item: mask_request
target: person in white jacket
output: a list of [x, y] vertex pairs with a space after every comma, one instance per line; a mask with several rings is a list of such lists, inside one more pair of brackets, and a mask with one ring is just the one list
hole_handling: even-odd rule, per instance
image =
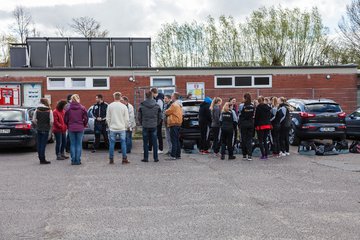
[[129, 123], [128, 127], [126, 131], [126, 140], [127, 152], [128, 154], [131, 153], [132, 147], [132, 138], [133, 130], [135, 129], [136, 125], [135, 114], [133, 104], [132, 106], [129, 102], [129, 99], [125, 96], [121, 99], [123, 99], [123, 103], [127, 106], [129, 115]]
[[110, 164], [114, 164], [114, 149], [116, 141], [116, 138], [119, 134], [121, 143], [122, 155], [122, 164], [128, 164], [129, 162], [127, 158], [126, 143], [126, 131], [129, 125], [129, 113], [127, 108], [121, 101], [121, 93], [116, 91], [113, 95], [115, 101], [108, 105], [106, 117], [106, 121], [108, 125], [110, 134], [109, 135], [109, 154]]

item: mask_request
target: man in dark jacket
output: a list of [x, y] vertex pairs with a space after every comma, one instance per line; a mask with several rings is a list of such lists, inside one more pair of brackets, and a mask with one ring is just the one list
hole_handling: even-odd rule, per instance
[[104, 102], [103, 97], [101, 94], [97, 94], [99, 95], [96, 95], [96, 104], [93, 105], [92, 113], [94, 117], [94, 127], [95, 141], [94, 143], [92, 152], [94, 153], [99, 148], [101, 135], [103, 136], [106, 149], [109, 146], [107, 129], [106, 120], [106, 115], [108, 104]]
[[199, 110], [199, 120], [200, 132], [201, 136], [199, 149], [201, 154], [208, 154], [209, 152], [208, 150], [210, 146], [209, 136], [212, 119], [211, 114], [210, 107], [212, 100], [210, 97], [206, 97], [203, 103], [201, 103]]
[[149, 138], [153, 147], [153, 153], [154, 161], [157, 162], [159, 161], [158, 156], [157, 133], [157, 127], [161, 121], [161, 111], [159, 106], [153, 98], [153, 94], [150, 91], [146, 93], [146, 100], [140, 104], [140, 107], [138, 113], [138, 118], [139, 122], [142, 127], [143, 142], [144, 158], [141, 162], [148, 162], [149, 154], [148, 155], [149, 149]]
[[[163, 93], [159, 93], [157, 88], [152, 88], [151, 90], [154, 99], [158, 105], [160, 109], [161, 113], [163, 116], [164, 106], [164, 95]], [[163, 143], [162, 128], [163, 120], [161, 115], [161, 117], [160, 121], [157, 127], [157, 133], [158, 149], [159, 153], [163, 153]], [[150, 152], [152, 149], [152, 145], [150, 140], [149, 144], [149, 148]]]

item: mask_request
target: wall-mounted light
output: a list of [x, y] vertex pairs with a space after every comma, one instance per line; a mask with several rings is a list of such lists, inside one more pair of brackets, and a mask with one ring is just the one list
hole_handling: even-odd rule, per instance
[[128, 82], [135, 82], [135, 80], [134, 76], [130, 76], [128, 80], [130, 81]]
[[332, 79], [331, 78], [331, 75], [327, 75], [326, 78], [328, 80]]

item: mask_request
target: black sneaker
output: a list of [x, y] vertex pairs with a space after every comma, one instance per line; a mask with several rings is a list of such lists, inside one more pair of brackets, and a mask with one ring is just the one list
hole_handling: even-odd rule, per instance
[[155, 162], [159, 162], [159, 159], [155, 160], [153, 161]]
[[228, 160], [232, 160], [236, 159], [236, 156], [229, 156]]
[[220, 157], [221, 160], [225, 160], [225, 155], [221, 155], [221, 159]]
[[40, 164], [51, 164], [51, 162], [49, 161], [44, 160], [46, 161], [41, 161]]
[[242, 160], [245, 161], [249, 160], [248, 159], [247, 156], [244, 155]]
[[149, 161], [144, 159], [142, 160], [140, 161], [142, 162], [149, 162]]
[[96, 153], [96, 150], [94, 149], [90, 152], [92, 153]]

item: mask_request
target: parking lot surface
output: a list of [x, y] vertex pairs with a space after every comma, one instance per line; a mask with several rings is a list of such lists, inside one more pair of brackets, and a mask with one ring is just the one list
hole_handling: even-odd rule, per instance
[[52, 162], [50, 165], [40, 165], [34, 152], [14, 150], [0, 151], [0, 239], [177, 239], [353, 239], [360, 239], [360, 155], [347, 154], [327, 157], [298, 155], [294, 147], [289, 157], [264, 161], [255, 158], [253, 162], [243, 162], [238, 154], [235, 161], [222, 161], [214, 157], [195, 154], [183, 154], [180, 161], [164, 161], [165, 156], [160, 155], [160, 162], [141, 163], [141, 143], [136, 141], [134, 151], [129, 157], [131, 164], [125, 166], [121, 165], [120, 154], [113, 165], [109, 165], [106, 150], [94, 153], [84, 150], [81, 166], [71, 166], [69, 161], [55, 161], [53, 144], [48, 145], [47, 154]]

